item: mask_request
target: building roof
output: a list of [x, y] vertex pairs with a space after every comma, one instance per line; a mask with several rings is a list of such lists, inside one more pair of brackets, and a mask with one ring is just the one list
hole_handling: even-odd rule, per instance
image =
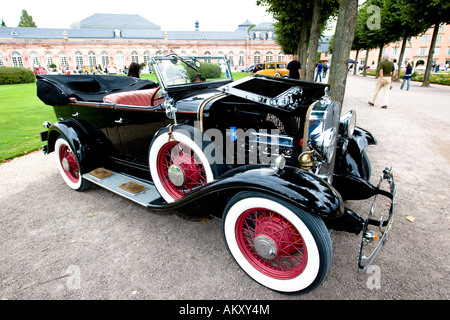
[[139, 15], [135, 14], [94, 14], [84, 19], [77, 23], [72, 24], [71, 26], [73, 29], [86, 28], [107, 28], [130, 29], [160, 29], [160, 27], [145, 19]]
[[247, 31], [248, 28], [254, 24], [248, 20], [246, 20], [246, 21], [241, 24], [240, 24], [236, 30], [237, 31]]
[[254, 30], [261, 31], [269, 31], [273, 30], [274, 27], [272, 22], [262, 22], [251, 29], [253, 32]]
[[[132, 39], [164, 39], [166, 33], [169, 40], [246, 40], [248, 35], [248, 28], [254, 24], [247, 20], [243, 23], [239, 25], [236, 31], [201, 31], [197, 30], [189, 31], [169, 31], [165, 32], [158, 26], [136, 14], [94, 14], [84, 19], [77, 23], [72, 24], [70, 29], [56, 28], [40, 28], [18, 27], [0, 27], [0, 38], [36, 39], [64, 39], [65, 35], [70, 39], [111, 39], [115, 38]], [[273, 23], [263, 22], [253, 28], [252, 30], [263, 30], [268, 31], [273, 29]]]

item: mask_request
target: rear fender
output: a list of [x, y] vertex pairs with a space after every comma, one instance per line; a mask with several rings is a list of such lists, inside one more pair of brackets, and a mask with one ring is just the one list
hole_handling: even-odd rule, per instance
[[102, 148], [99, 148], [100, 143], [98, 139], [98, 130], [94, 129], [89, 126], [84, 125], [83, 121], [72, 119], [68, 119], [66, 120], [58, 121], [50, 126], [47, 137], [47, 152], [49, 153], [55, 151], [54, 148], [56, 140], [61, 136], [69, 143], [72, 149], [76, 154], [82, 174], [88, 172], [98, 167], [103, 157], [101, 152]]

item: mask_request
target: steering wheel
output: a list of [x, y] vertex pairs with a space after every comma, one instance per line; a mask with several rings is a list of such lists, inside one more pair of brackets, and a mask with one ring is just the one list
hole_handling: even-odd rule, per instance
[[152, 106], [154, 106], [160, 103], [161, 102], [159, 102], [155, 104], [155, 101], [163, 99], [165, 99], [165, 97], [164, 96], [158, 97], [156, 97], [158, 92], [159, 92], [160, 88], [161, 87], [157, 87], [157, 88], [154, 92], [151, 97], [150, 104]]

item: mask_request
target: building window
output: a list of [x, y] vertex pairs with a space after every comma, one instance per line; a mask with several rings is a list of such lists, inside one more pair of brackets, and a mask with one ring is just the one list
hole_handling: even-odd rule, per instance
[[228, 57], [230, 68], [233, 68], [235, 64], [234, 63], [234, 54], [233, 52], [229, 52]]
[[96, 59], [95, 52], [91, 51], [88, 54], [88, 62], [90, 67], [96, 67], [97, 63], [96, 65]]
[[60, 52], [59, 56], [60, 62], [60, 66], [63, 67], [68, 67], [68, 61], [67, 56], [65, 52]]
[[13, 65], [13, 67], [23, 67], [23, 63], [21, 54], [20, 53], [15, 51], [16, 52], [12, 52], [11, 57]]
[[159, 49], [157, 52], [156, 50], [155, 56], [162, 56], [162, 53]]
[[131, 61], [135, 63], [139, 63], [139, 56], [137, 51], [133, 51], [131, 54]]
[[125, 58], [123, 52], [119, 51], [117, 52], [116, 53], [116, 67], [119, 68], [119, 69], [124, 67], [125, 65]]
[[433, 52], [433, 56], [435, 56], [439, 55], [440, 49], [441, 48], [435, 48]]
[[260, 51], [259, 53], [258, 51], [254, 53], [254, 64], [259, 64], [261, 61], [261, 56]]
[[278, 61], [281, 62], [285, 61], [285, 57], [284, 53], [281, 53], [281, 51], [278, 55]]
[[239, 54], [239, 61], [238, 66], [245, 66], [245, 56], [244, 52], [241, 51]]
[[418, 55], [421, 56], [426, 56], [427, 54], [427, 50], [428, 52], [427, 48], [420, 48], [418, 52]]
[[440, 35], [437, 35], [436, 42], [442, 42], [442, 37], [444, 36]]
[[81, 71], [83, 64], [83, 60], [82, 53], [78, 51], [76, 52], [75, 53], [75, 67], [78, 71], [79, 68]]
[[[205, 57], [207, 57], [211, 56], [211, 53], [208, 51], [207, 50], [204, 54]], [[211, 63], [211, 59], [205, 59], [206, 64], [207, 63]]]
[[450, 56], [450, 48], [447, 48], [446, 51], [446, 56]]
[[47, 52], [45, 55], [45, 58], [47, 69], [50, 69], [50, 67], [53, 63], [54, 64], [53, 54], [51, 52]]
[[423, 35], [421, 38], [421, 42], [429, 42], [430, 40], [430, 36], [428, 35]]
[[3, 67], [4, 65], [3, 58], [0, 54], [0, 67]]
[[143, 62], [147, 65], [149, 64], [150, 58], [150, 53], [147, 51], [146, 50], [143, 54], [143, 60], [144, 60]]
[[269, 31], [267, 34], [268, 40], [272, 40], [273, 36], [273, 32]]
[[33, 52], [30, 54], [31, 64], [33, 68], [39, 67], [41, 66], [39, 57], [38, 53], [34, 52]]
[[109, 65], [109, 57], [108, 52], [104, 51], [102, 52], [101, 53], [101, 64], [103, 68], [103, 69], [108, 67]]
[[274, 61], [274, 57], [272, 52], [270, 51], [266, 53], [266, 62], [272, 62]]

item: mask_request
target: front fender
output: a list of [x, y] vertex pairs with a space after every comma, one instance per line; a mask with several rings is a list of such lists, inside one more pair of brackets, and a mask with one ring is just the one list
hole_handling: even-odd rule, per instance
[[252, 190], [269, 194], [289, 202], [307, 212], [329, 219], [339, 218], [344, 212], [343, 202], [338, 192], [329, 184], [312, 174], [293, 167], [287, 167], [276, 172], [267, 165], [251, 165], [237, 168], [226, 173], [217, 179], [185, 197], [170, 204], [163, 202], [153, 202], [148, 204], [148, 208], [153, 210], [164, 209], [182, 209], [184, 213], [187, 209], [193, 215], [199, 215], [199, 213], [209, 213], [221, 219], [223, 209], [229, 199], [238, 192]]
[[335, 170], [333, 178], [333, 185], [339, 192], [344, 200], [355, 200], [366, 199], [374, 195], [374, 186], [370, 183], [371, 175], [371, 166], [369, 158], [364, 150], [367, 146], [377, 144], [376, 140], [371, 133], [361, 128], [356, 128], [351, 139], [347, 139], [339, 148], [338, 154], [335, 165]]

